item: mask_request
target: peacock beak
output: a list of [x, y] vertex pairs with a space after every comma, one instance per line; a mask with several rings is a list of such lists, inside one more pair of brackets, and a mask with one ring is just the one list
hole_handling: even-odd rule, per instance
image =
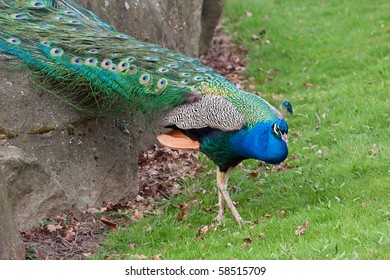
[[282, 139], [286, 142], [284, 143], [288, 144], [288, 135], [289, 134], [286, 133], [282, 134]]

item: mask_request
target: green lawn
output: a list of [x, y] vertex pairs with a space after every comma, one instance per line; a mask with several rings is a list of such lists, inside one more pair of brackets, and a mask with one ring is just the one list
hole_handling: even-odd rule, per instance
[[[270, 102], [278, 106], [282, 100], [288, 100], [293, 104], [294, 114], [288, 118], [290, 130], [290, 155], [288, 161], [291, 168], [271, 172], [264, 166], [257, 177], [253, 178], [247, 170], [258, 170], [258, 162], [250, 160], [232, 174], [230, 186], [237, 186], [231, 195], [238, 204], [238, 210], [247, 222], [242, 228], [238, 227], [230, 212], [226, 211], [226, 219], [221, 227], [212, 227], [216, 213], [217, 193], [214, 176], [207, 169], [196, 178], [183, 182], [183, 193], [167, 202], [167, 211], [157, 216], [151, 216], [120, 230], [111, 232], [97, 254], [92, 257], [99, 260], [105, 256], [127, 259], [159, 255], [164, 259], [390, 259], [389, 215], [390, 209], [390, 47], [390, 4], [384, 0], [328, 1], [228, 0], [223, 18], [226, 30], [238, 44], [248, 49], [246, 75], [254, 78], [250, 83]], [[190, 215], [179, 223], [177, 204], [190, 202]], [[304, 221], [308, 221], [310, 227], [298, 237], [294, 232]], [[211, 171], [216, 167], [205, 157], [199, 158]], [[207, 233], [197, 236], [198, 230], [206, 225], [210, 227]], [[280, 216], [280, 211], [285, 211], [285, 215]]]

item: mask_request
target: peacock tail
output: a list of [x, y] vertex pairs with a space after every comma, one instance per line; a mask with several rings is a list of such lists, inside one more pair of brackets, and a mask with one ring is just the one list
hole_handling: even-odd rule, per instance
[[[65, 0], [18, 1], [0, 0], [0, 52], [21, 59], [30, 69], [35, 82], [46, 91], [54, 94], [78, 109], [100, 116], [105, 115], [115, 116], [120, 114], [138, 112], [154, 117], [169, 109], [199, 100], [201, 96], [210, 95], [216, 96], [213, 104], [233, 113], [230, 120], [234, 129], [275, 118], [279, 112], [260, 97], [240, 91], [229, 81], [209, 68], [204, 66], [197, 60], [172, 51], [159, 45], [141, 42], [130, 36], [118, 32], [91, 12], [71, 1]], [[222, 123], [217, 127], [223, 130], [231, 130]], [[170, 122], [166, 117], [161, 124], [166, 124]], [[184, 111], [192, 109], [184, 105]], [[223, 122], [228, 123], [227, 119], [225, 115]], [[205, 108], [210, 112], [211, 108]]]

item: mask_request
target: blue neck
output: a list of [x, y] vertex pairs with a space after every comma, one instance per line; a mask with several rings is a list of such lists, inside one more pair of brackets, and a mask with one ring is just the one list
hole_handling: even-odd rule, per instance
[[265, 123], [259, 123], [249, 128], [243, 129], [234, 134], [230, 139], [230, 148], [232, 152], [244, 158], [254, 158], [268, 163], [275, 164], [282, 162], [287, 156], [288, 150], [286, 142], [272, 133], [272, 126], [273, 122], [267, 122]]

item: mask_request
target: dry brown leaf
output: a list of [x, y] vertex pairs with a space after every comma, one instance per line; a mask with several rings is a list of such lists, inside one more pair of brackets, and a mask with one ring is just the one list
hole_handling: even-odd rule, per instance
[[306, 82], [304, 82], [304, 86], [309, 89], [313, 87], [314, 86], [310, 83]]
[[114, 222], [103, 217], [102, 216], [99, 220], [109, 227], [111, 229], [116, 229], [117, 227], [115, 223]]
[[161, 255], [154, 255], [153, 257], [152, 255], [152, 260], [161, 260]]
[[141, 260], [146, 259], [147, 259], [147, 256], [143, 255], [136, 254], [132, 255], [133, 258]]
[[259, 237], [260, 239], [264, 239], [265, 237], [265, 236], [264, 232], [260, 232]]
[[46, 229], [50, 232], [52, 233], [63, 228], [60, 224], [54, 225], [55, 224], [50, 224], [46, 226]]
[[258, 176], [260, 171], [258, 170], [248, 170], [247, 172], [251, 177], [252, 179], [256, 179]]
[[279, 171], [291, 168], [288, 162], [284, 161], [286, 162], [283, 162], [277, 165], [274, 165], [272, 168], [272, 170]]
[[209, 225], [211, 226], [207, 226], [207, 225], [201, 228], [199, 228], [197, 234], [195, 238], [197, 238], [201, 237], [207, 233], [210, 229], [215, 229], [215, 225], [213, 224]]
[[133, 216], [131, 218], [132, 221], [135, 222], [143, 218], [143, 213], [139, 210], [137, 208], [134, 212]]
[[248, 237], [243, 239], [244, 242], [241, 247], [244, 248], [248, 247], [252, 242], [254, 242], [255, 239]]
[[282, 218], [286, 217], [285, 216], [285, 212], [286, 211], [282, 210], [279, 212], [279, 216]]
[[71, 228], [66, 231], [65, 238], [67, 241], [71, 241], [75, 235], [76, 234], [73, 230], [73, 228]]
[[295, 231], [295, 235], [298, 236], [302, 233], [308, 229], [308, 223], [309, 225], [308, 221], [305, 220], [302, 225], [298, 226], [297, 230]]
[[209, 226], [205, 225], [207, 226], [201, 227], [203, 228], [198, 229], [198, 235], [200, 236], [206, 234], [209, 230]]
[[248, 238], [243, 238], [243, 241], [246, 243], [251, 243], [256, 239], [254, 239], [250, 237], [246, 237]]
[[187, 217], [188, 217], [189, 213], [189, 210], [188, 203], [183, 203], [185, 204], [179, 204], [179, 213], [177, 219], [179, 221], [181, 221]]
[[131, 250], [134, 250], [136, 248], [136, 244], [135, 243], [131, 243], [129, 247], [130, 247]]
[[252, 17], [253, 15], [253, 13], [249, 11], [245, 11], [245, 16], [248, 17]]

